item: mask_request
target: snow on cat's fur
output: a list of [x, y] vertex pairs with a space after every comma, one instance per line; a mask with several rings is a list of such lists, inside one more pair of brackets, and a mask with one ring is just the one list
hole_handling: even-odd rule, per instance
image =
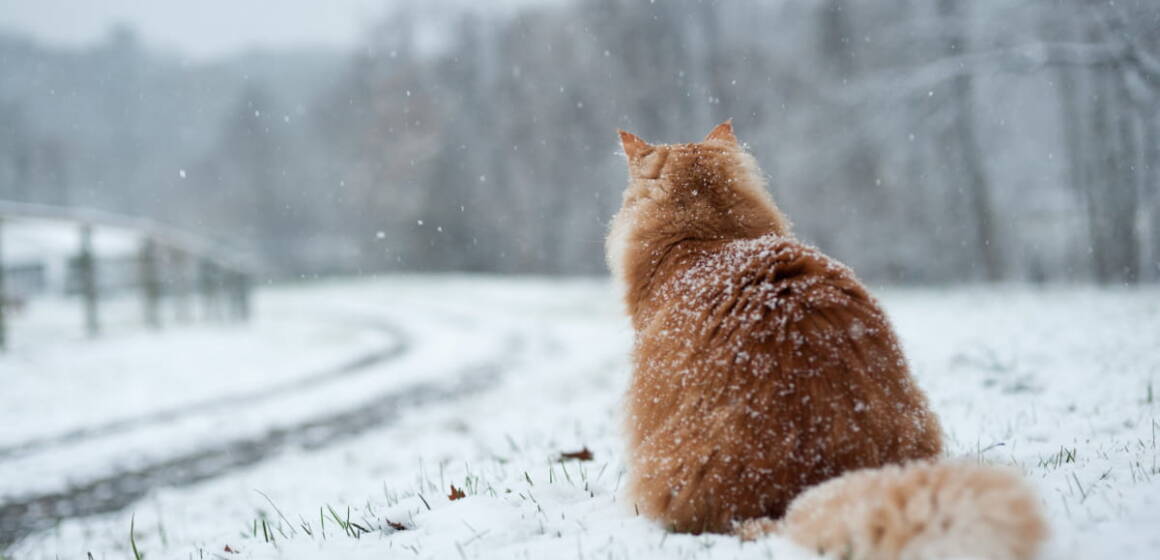
[[[793, 499], [807, 489], [851, 471], [938, 457], [941, 451], [940, 428], [923, 395], [911, 378], [892, 328], [880, 307], [847, 267], [793, 238], [786, 221], [768, 193], [754, 159], [740, 147], [727, 121], [698, 143], [652, 146], [632, 134], [620, 132], [631, 179], [620, 211], [614, 219], [607, 245], [608, 264], [623, 287], [626, 306], [635, 330], [634, 371], [626, 401], [629, 462], [629, 497], [640, 512], [679, 532], [732, 532], [742, 520], [780, 519]], [[791, 535], [800, 542], [816, 543], [805, 529]], [[822, 507], [832, 502], [815, 500], [805, 507]], [[749, 536], [766, 525], [749, 524]]]

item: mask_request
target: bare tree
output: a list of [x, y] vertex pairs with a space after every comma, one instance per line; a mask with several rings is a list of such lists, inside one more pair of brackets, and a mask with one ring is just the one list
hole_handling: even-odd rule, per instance
[[[993, 202], [983, 156], [976, 130], [975, 94], [973, 76], [970, 71], [963, 71], [955, 74], [950, 83], [950, 94], [953, 100], [954, 114], [952, 126], [954, 133], [958, 163], [954, 168], [960, 171], [961, 175], [958, 179], [964, 185], [975, 224], [975, 245], [979, 253], [984, 278], [990, 281], [997, 281], [1006, 277], [1002, 260], [1004, 241], [998, 237], [996, 209]], [[947, 21], [944, 54], [949, 58], [960, 58], [970, 52], [970, 39], [969, 16], [965, 12], [966, 8], [960, 0], [939, 0], [938, 14]]]

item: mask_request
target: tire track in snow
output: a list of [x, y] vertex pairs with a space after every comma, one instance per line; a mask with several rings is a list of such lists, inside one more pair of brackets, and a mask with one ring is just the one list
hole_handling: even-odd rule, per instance
[[0, 448], [0, 461], [21, 457], [40, 451], [92, 439], [126, 432], [141, 427], [179, 420], [196, 414], [211, 413], [264, 402], [309, 389], [320, 384], [332, 382], [356, 374], [369, 367], [383, 363], [403, 355], [410, 347], [409, 341], [401, 329], [393, 324], [382, 322], [359, 321], [368, 324], [374, 329], [387, 332], [393, 339], [386, 346], [363, 354], [333, 367], [295, 379], [253, 391], [215, 397], [176, 408], [158, 411], [130, 418], [119, 419], [92, 427], [82, 428], [63, 433], [37, 438]]
[[[451, 383], [440, 381], [415, 384], [406, 389], [386, 392], [353, 408], [283, 427], [275, 428], [258, 437], [242, 438], [80, 484], [64, 491], [23, 497], [0, 505], [0, 551], [33, 532], [51, 528], [62, 520], [117, 511], [134, 503], [156, 488], [187, 486], [262, 462], [292, 448], [318, 449], [352, 438], [370, 430], [391, 424], [407, 409], [451, 400], [490, 388], [498, 382], [505, 368], [502, 360], [498, 359], [459, 370]], [[503, 356], [509, 356], [518, 352], [523, 343], [522, 339], [514, 338], [508, 341]]]

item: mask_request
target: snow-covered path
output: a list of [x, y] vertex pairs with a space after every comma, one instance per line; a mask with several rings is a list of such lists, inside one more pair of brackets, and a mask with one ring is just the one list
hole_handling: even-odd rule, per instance
[[[418, 557], [423, 558], [735, 558], [813, 558], [774, 538], [743, 545], [728, 537], [672, 535], [638, 517], [618, 494], [622, 472], [616, 405], [627, 378], [629, 333], [606, 283], [460, 278], [398, 278], [280, 290], [263, 301], [263, 314], [305, 317], [307, 309], [397, 327], [398, 333], [379, 338], [377, 344], [405, 343], [407, 350], [326, 387], [206, 414], [207, 419], [157, 428], [157, 434], [115, 446], [155, 461], [173, 454], [278, 431], [297, 434], [258, 461], [228, 469], [205, 481], [151, 490], [124, 510], [70, 521], [22, 540], [6, 553], [15, 558], [83, 557], [116, 558], [129, 554], [131, 518], [136, 546], [151, 557], [326, 558]], [[1152, 558], [1160, 547], [1160, 453], [1157, 449], [1158, 409], [1151, 387], [1160, 379], [1160, 291], [1008, 290], [886, 291], [882, 298], [902, 336], [915, 372], [944, 422], [952, 455], [1021, 466], [1040, 490], [1055, 531], [1045, 558]], [[46, 480], [100, 474], [111, 454], [93, 439], [89, 464], [77, 466], [84, 456], [29, 454], [14, 461], [41, 458], [20, 476], [35, 488], [57, 488]], [[341, 420], [311, 439], [305, 424], [364, 406], [396, 408], [386, 420], [343, 432]], [[588, 447], [594, 460], [558, 462], [559, 453]], [[453, 391], [464, 375], [485, 380], [468, 391]], [[8, 479], [14, 462], [0, 458], [0, 479]], [[465, 491], [465, 499], [448, 500], [451, 484]], [[418, 387], [449, 394], [425, 398]], [[384, 395], [400, 396], [394, 405], [383, 404]]]
[[[92, 514], [122, 508], [155, 487], [187, 485], [265, 460], [287, 447], [321, 447], [392, 421], [407, 407], [479, 389], [493, 381], [503, 364], [518, 357], [521, 334], [497, 321], [481, 322], [445, 310], [436, 321], [415, 319], [416, 310], [403, 301], [394, 301], [388, 310], [355, 298], [329, 297], [323, 287], [306, 296], [270, 297], [270, 313], [252, 328], [228, 327], [225, 332], [174, 332], [151, 341], [148, 334], [93, 343], [77, 342], [72, 348], [28, 349], [9, 363], [13, 403], [3, 409], [6, 440], [0, 451], [0, 542], [51, 524], [51, 518]], [[65, 386], [78, 369], [102, 378], [82, 380], [79, 385], [103, 385], [111, 401], [89, 406], [94, 392], [53, 391], [54, 376]], [[142, 386], [159, 394], [158, 400], [142, 398]], [[63, 367], [61, 356], [71, 356], [72, 367]], [[331, 364], [309, 355], [312, 348]], [[178, 358], [158, 361], [162, 352]], [[26, 403], [34, 403], [40, 409], [35, 415]], [[436, 317], [425, 308], [419, 316]]]

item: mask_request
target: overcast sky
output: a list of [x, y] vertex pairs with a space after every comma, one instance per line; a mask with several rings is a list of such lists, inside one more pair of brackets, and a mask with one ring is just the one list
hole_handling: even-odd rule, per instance
[[[46, 42], [75, 45], [93, 42], [105, 36], [110, 26], [119, 22], [132, 24], [146, 43], [184, 52], [197, 57], [210, 57], [250, 47], [277, 47], [307, 45], [346, 47], [356, 43], [367, 25], [386, 11], [387, 7], [408, 0], [0, 0], [0, 26], [28, 33]], [[474, 3], [469, 0], [440, 0], [442, 4], [511, 7], [521, 4], [533, 3], [538, 0], [507, 0]], [[431, 5], [431, 1], [417, 0], [416, 5]]]

